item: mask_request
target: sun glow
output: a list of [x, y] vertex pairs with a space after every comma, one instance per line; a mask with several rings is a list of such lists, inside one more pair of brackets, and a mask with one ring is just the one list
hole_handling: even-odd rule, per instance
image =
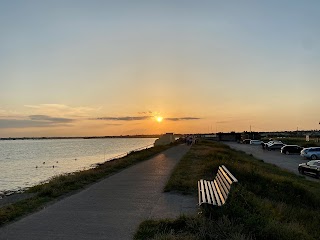
[[159, 116], [157, 116], [156, 119], [156, 121], [160, 123], [161, 122], [163, 121], [163, 117]]

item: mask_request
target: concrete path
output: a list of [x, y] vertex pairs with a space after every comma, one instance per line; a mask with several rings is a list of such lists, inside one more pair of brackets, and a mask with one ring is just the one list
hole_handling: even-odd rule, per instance
[[103, 180], [76, 194], [66, 198], [38, 212], [28, 216], [12, 224], [0, 228], [0, 239], [20, 240], [25, 239], [31, 240], [36, 239], [91, 239], [110, 239], [114, 240], [119, 239], [132, 239], [135, 232], [139, 224], [144, 220], [152, 218], [165, 218], [176, 217], [182, 214], [192, 214], [196, 213], [196, 206], [197, 202], [195, 197], [188, 197], [175, 194], [166, 194], [162, 192], [165, 185], [173, 169], [182, 157], [190, 148], [184, 145], [179, 145], [168, 150], [148, 160], [126, 169], [117, 174]]

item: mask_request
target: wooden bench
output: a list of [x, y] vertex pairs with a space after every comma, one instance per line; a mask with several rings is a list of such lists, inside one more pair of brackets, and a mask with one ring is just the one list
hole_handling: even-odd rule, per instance
[[237, 182], [239, 181], [229, 172], [229, 170], [223, 165], [219, 167], [218, 172], [214, 180], [213, 181], [209, 181], [201, 179], [198, 182], [199, 206], [204, 203], [213, 205], [220, 206], [224, 205], [226, 201], [231, 188], [232, 183]]

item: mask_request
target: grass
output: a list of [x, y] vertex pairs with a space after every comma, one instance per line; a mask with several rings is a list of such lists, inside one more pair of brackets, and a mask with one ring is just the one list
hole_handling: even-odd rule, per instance
[[73, 193], [86, 187], [91, 184], [107, 177], [137, 163], [147, 159], [171, 147], [175, 144], [164, 146], [159, 146], [135, 152], [133, 152], [122, 158], [102, 164], [92, 169], [87, 170], [54, 177], [46, 183], [32, 187], [27, 192], [36, 193], [34, 197], [11, 204], [0, 208], [0, 226], [39, 209], [49, 203], [65, 196]]
[[219, 165], [223, 164], [235, 175], [239, 182], [232, 187], [227, 203], [223, 207], [203, 206], [201, 216], [183, 217], [173, 220], [146, 221], [141, 224], [134, 239], [267, 239], [291, 240], [300, 239], [319, 239], [320, 233], [320, 183], [308, 181], [302, 176], [296, 175], [264, 162], [242, 152], [233, 150], [227, 146], [219, 143], [203, 141], [193, 146], [186, 156], [182, 159], [175, 169], [165, 188], [165, 191], [176, 191], [197, 196], [197, 181], [201, 178], [209, 180], [214, 178]]

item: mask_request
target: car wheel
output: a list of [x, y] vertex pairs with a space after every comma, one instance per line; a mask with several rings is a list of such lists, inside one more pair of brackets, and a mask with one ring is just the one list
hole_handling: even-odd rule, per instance
[[316, 155], [312, 155], [311, 158], [312, 160], [316, 160], [317, 158], [317, 156]]
[[316, 175], [316, 176], [319, 180], [320, 176], [320, 172], [319, 171]]
[[288, 151], [285, 152], [287, 156], [288, 155], [291, 153]]
[[304, 174], [304, 170], [302, 169], [298, 169], [299, 173]]

